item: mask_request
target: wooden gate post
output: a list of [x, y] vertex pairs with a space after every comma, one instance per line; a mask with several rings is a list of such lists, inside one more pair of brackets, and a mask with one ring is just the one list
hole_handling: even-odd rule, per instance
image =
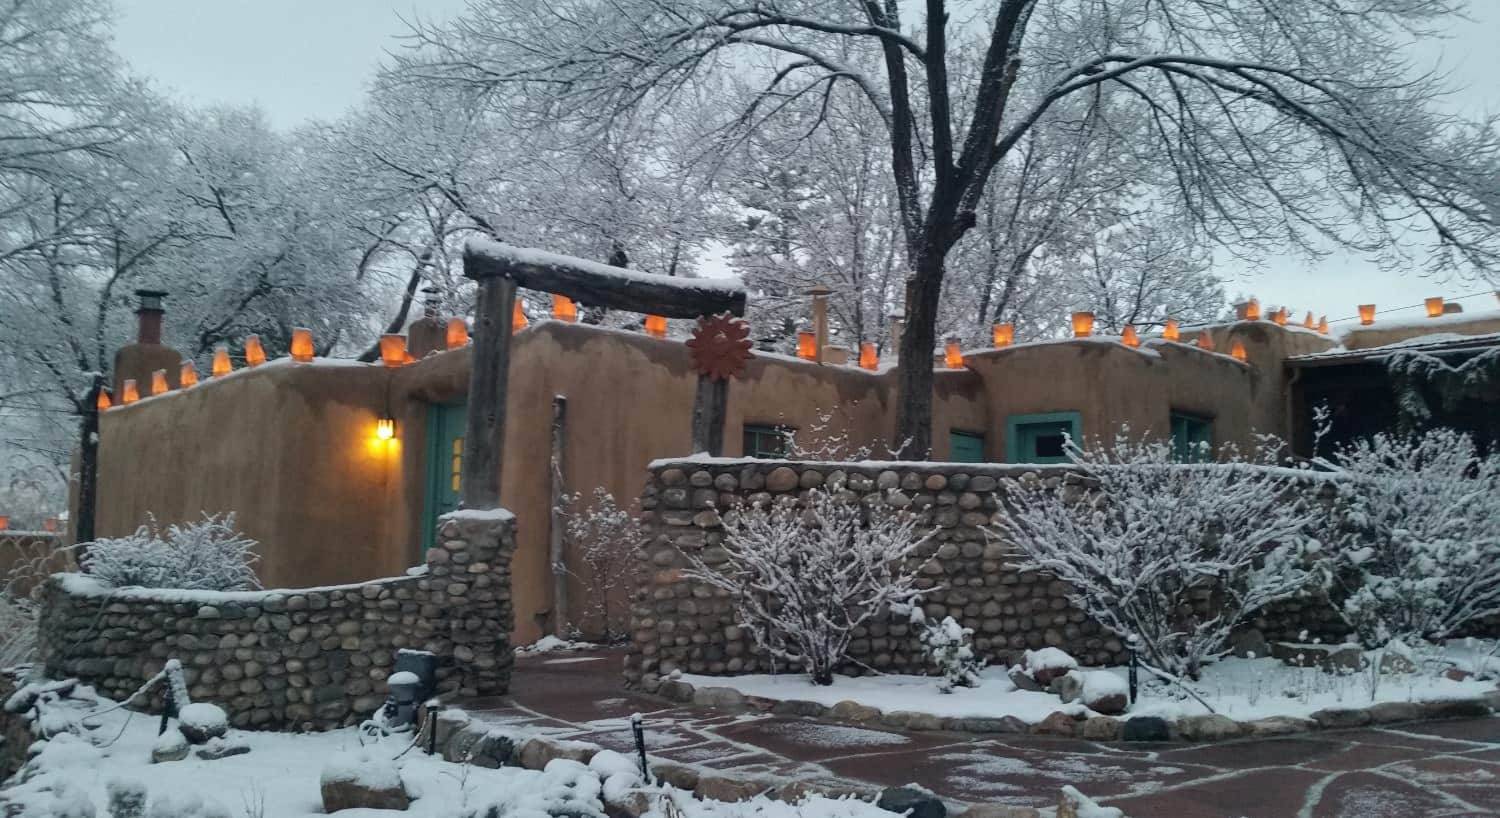
[[500, 499], [509, 363], [512, 334], [512, 313], [517, 287], [513, 279], [502, 276], [479, 276], [465, 257], [465, 276], [478, 279], [478, 295], [475, 311], [475, 329], [470, 374], [469, 399], [461, 476], [461, 507], [468, 509], [492, 509], [500, 507]]

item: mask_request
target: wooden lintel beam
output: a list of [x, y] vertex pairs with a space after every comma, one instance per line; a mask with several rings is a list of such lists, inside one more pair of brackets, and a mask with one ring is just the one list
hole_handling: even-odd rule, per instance
[[744, 288], [736, 279], [697, 279], [655, 275], [527, 248], [521, 248], [488, 239], [476, 238], [466, 242], [464, 253], [464, 275], [479, 280], [498, 277], [508, 279], [523, 288], [564, 295], [586, 305], [677, 318], [693, 318], [727, 312], [735, 316], [744, 316], [747, 295]]

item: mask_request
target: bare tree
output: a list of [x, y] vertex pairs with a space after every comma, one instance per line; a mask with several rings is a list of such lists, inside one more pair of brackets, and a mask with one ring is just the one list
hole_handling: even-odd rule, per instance
[[[947, 256], [976, 223], [992, 175], [1034, 127], [1054, 116], [1116, 111], [1101, 101], [1117, 98], [1149, 123], [1150, 140], [1120, 147], [1119, 158], [1170, 184], [1171, 203], [1210, 238], [1243, 253], [1278, 245], [1306, 246], [1325, 237], [1356, 246], [1389, 245], [1392, 231], [1417, 225], [1431, 235], [1433, 266], [1493, 268], [1498, 254], [1494, 211], [1477, 187], [1493, 177], [1500, 135], [1435, 113], [1430, 103], [1441, 88], [1433, 77], [1415, 76], [1401, 56], [1409, 34], [1461, 10], [1461, 0], [998, 0], [974, 8], [927, 0], [917, 14], [893, 0], [838, 3], [774, 0], [747, 5], [716, 0], [574, 0], [540, 5], [524, 0], [481, 0], [449, 25], [419, 25], [402, 67], [412, 79], [484, 89], [498, 105], [544, 122], [606, 123], [631, 111], [664, 105], [728, 74], [762, 77], [760, 91], [722, 119], [725, 135], [758, 127], [792, 99], [827, 99], [839, 85], [854, 89], [886, 128], [906, 262], [904, 361], [926, 361], [934, 348]], [[932, 371], [924, 365], [902, 366], [896, 439], [911, 439], [907, 453], [924, 456], [930, 449]], [[879, 54], [882, 76], [851, 56]]]

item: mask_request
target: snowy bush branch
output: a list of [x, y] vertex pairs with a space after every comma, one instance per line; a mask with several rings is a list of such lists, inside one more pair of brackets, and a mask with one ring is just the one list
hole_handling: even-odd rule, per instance
[[84, 546], [82, 564], [85, 572], [111, 587], [137, 587], [227, 591], [255, 589], [261, 587], [253, 567], [258, 558], [254, 551], [257, 542], [244, 537], [235, 529], [234, 514], [205, 515], [201, 521], [161, 529], [153, 518], [129, 537], [103, 538]]
[[692, 565], [685, 576], [731, 593], [740, 622], [761, 649], [776, 659], [801, 667], [820, 685], [831, 684], [834, 670], [844, 660], [854, 629], [919, 595], [914, 583], [923, 561], [913, 556], [928, 537], [914, 515], [844, 500], [824, 490], [811, 490], [801, 503], [737, 508], [727, 516], [723, 546], [688, 555]]
[[1309, 532], [1327, 513], [1306, 499], [1294, 474], [1260, 467], [1235, 455], [1229, 462], [1197, 465], [1174, 464], [1170, 441], [1131, 442], [1124, 429], [1111, 445], [1085, 451], [1070, 443], [1069, 452], [1080, 475], [1053, 489], [1038, 481], [1006, 480], [1003, 489], [1009, 509], [993, 531], [1021, 552], [1020, 569], [1044, 571], [1072, 585], [1071, 602], [1120, 638], [1138, 637], [1146, 660], [1169, 673], [1196, 678], [1204, 664], [1225, 652], [1232, 629], [1248, 616], [1274, 602], [1296, 596], [1315, 579], [1302, 560]]
[[628, 509], [620, 508], [611, 493], [597, 487], [586, 506], [584, 495], [578, 494], [564, 497], [567, 539], [579, 549], [585, 571], [584, 576], [570, 571], [586, 584], [587, 591], [584, 607], [585, 618], [597, 619], [607, 642], [613, 635], [611, 597], [618, 594], [628, 581], [632, 555], [642, 542], [640, 526], [634, 514]]
[[1345, 531], [1333, 544], [1334, 580], [1343, 616], [1367, 647], [1381, 647], [1389, 642], [1444, 638], [1483, 618], [1500, 616], [1500, 454], [1481, 455], [1470, 435], [1448, 429], [1435, 429], [1414, 437], [1383, 433], [1342, 447], [1330, 460], [1341, 479], [1335, 481]]

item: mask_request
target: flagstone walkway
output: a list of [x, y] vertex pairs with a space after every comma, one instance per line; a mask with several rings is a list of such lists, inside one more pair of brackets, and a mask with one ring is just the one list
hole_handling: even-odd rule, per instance
[[907, 733], [764, 714], [727, 715], [703, 708], [674, 704], [622, 689], [619, 650], [587, 653], [553, 653], [519, 658], [511, 696], [463, 704], [474, 716], [491, 722], [527, 726], [560, 738], [585, 740], [623, 751], [633, 750], [629, 715], [641, 712], [652, 757], [760, 778], [885, 786], [916, 782], [946, 798], [969, 802], [1040, 806], [1055, 805], [1059, 788], [1067, 783], [1135, 818], [1302, 818], [1361, 818], [1500, 815], [1500, 718], [1425, 723], [1213, 744], [1114, 744], [1034, 736]]

